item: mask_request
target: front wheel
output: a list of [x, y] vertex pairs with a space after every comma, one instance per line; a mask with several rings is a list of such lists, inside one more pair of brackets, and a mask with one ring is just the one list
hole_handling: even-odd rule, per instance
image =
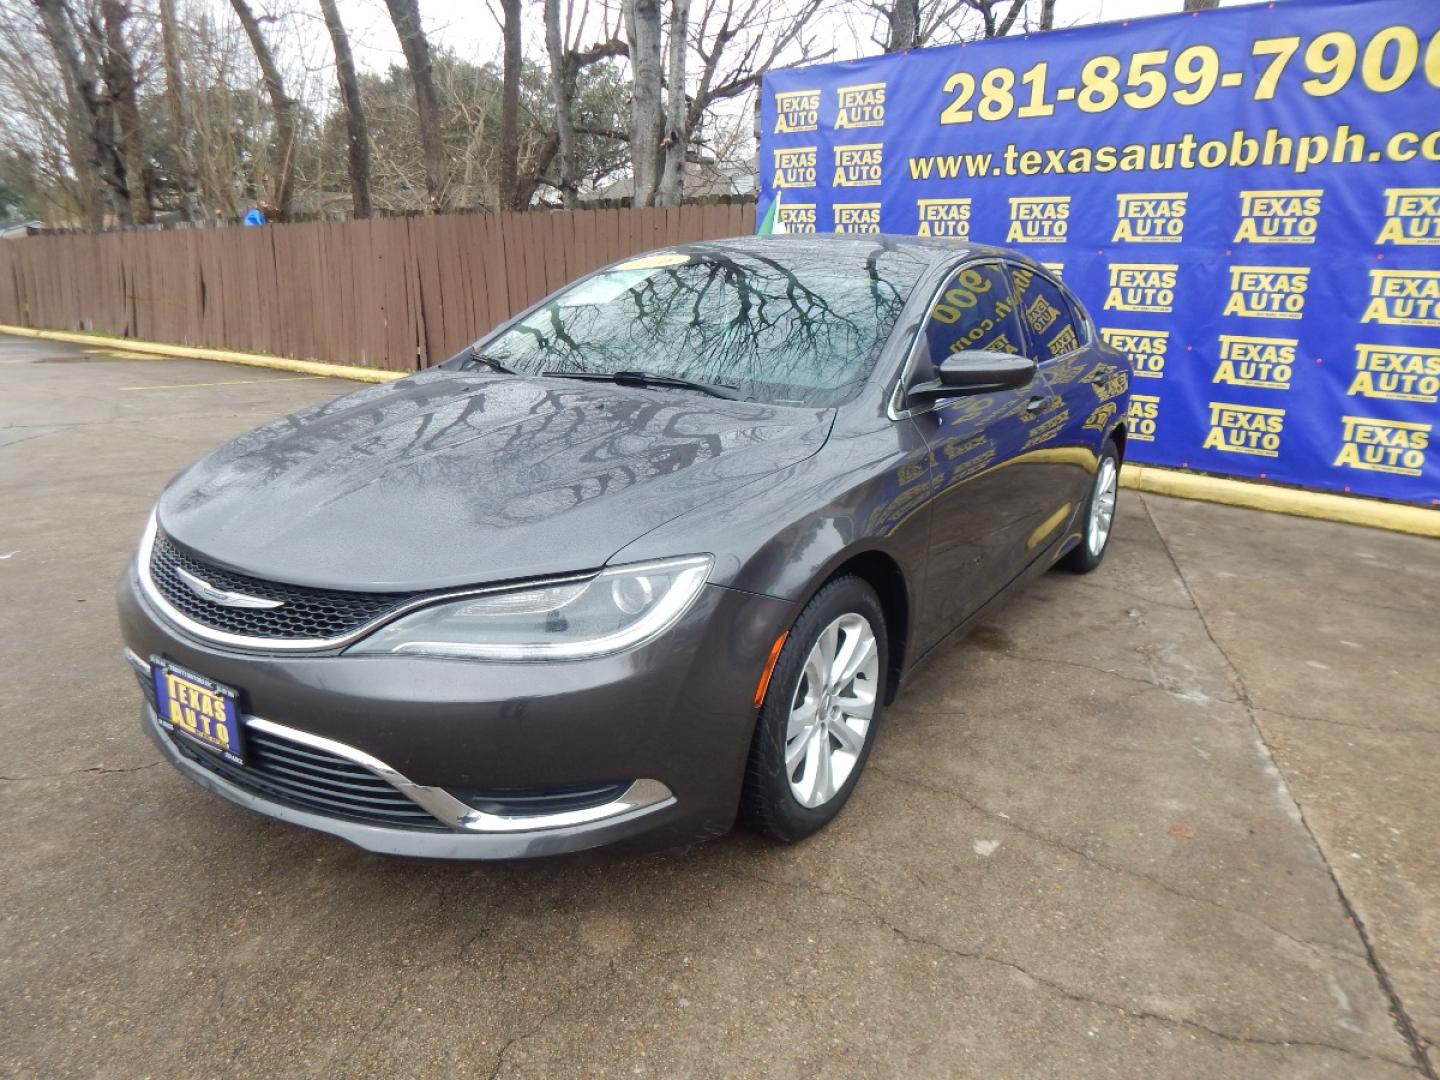
[[742, 795], [741, 816], [750, 826], [776, 839], [791, 842], [812, 835], [835, 817], [849, 798], [867, 761], [882, 708], [888, 651], [883, 610], [874, 590], [859, 577], [846, 576], [827, 583], [802, 611], [780, 652], [757, 722]]
[[1098, 567], [1103, 558], [1111, 534], [1117, 502], [1120, 461], [1118, 448], [1113, 439], [1108, 439], [1102, 450], [1088, 505], [1081, 523], [1081, 542], [1061, 559], [1059, 566], [1076, 573], [1087, 573]]

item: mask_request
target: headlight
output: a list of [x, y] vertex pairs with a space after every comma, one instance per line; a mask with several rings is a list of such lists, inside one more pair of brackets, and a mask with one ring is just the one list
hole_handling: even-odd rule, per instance
[[713, 565], [712, 556], [704, 555], [610, 568], [587, 580], [545, 583], [428, 606], [386, 625], [347, 650], [351, 654], [407, 654], [456, 658], [502, 660], [578, 659], [605, 655], [628, 649], [660, 634], [678, 620], [699, 595]]

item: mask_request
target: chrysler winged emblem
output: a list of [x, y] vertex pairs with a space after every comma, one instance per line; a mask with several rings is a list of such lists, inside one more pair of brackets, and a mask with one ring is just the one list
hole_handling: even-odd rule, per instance
[[224, 607], [254, 609], [273, 609], [285, 606], [283, 601], [252, 596], [237, 592], [220, 589], [196, 575], [180, 567], [175, 567], [175, 573], [194, 594], [203, 599]]

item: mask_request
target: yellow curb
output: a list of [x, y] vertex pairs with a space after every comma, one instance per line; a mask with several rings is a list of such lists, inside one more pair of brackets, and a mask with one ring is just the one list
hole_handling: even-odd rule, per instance
[[1121, 486], [1148, 492], [1317, 519], [1367, 526], [1428, 537], [1440, 537], [1440, 511], [1418, 506], [1385, 502], [1365, 498], [1275, 486], [1156, 467], [1128, 463], [1123, 466], [1120, 479]]
[[[221, 386], [268, 384], [296, 381], [307, 381], [324, 378], [326, 376], [313, 376], [297, 375], [293, 377], [274, 379], [244, 379], [174, 384], [151, 384], [123, 387], [118, 388], [123, 391], [174, 390], [178, 389], [207, 388]], [[141, 356], [137, 358], [149, 359]]]
[[120, 352], [139, 353], [161, 357], [216, 361], [326, 377], [334, 377], [366, 382], [386, 382], [401, 378], [409, 373], [334, 364], [308, 360], [298, 360], [242, 352], [147, 342], [125, 338], [110, 338], [99, 335], [60, 331], [40, 330], [0, 324], [0, 333], [100, 347]]

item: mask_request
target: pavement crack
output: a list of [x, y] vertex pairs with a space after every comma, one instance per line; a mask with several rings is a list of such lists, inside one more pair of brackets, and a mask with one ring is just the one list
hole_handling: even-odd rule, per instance
[[1112, 1010], [1134, 1021], [1159, 1023], [1198, 1031], [1220, 1040], [1234, 1044], [1280, 1048], [1307, 1048], [1339, 1054], [1359, 1060], [1411, 1067], [1408, 1063], [1383, 1056], [1371, 1055], [1347, 1046], [1315, 1040], [1272, 1038], [1228, 1032], [1195, 1020], [1133, 1007], [1117, 1001], [1082, 993], [1050, 977], [1038, 975], [1019, 962], [978, 950], [966, 949], [906, 930], [869, 899], [845, 889], [831, 889], [809, 879], [796, 882], [774, 879], [752, 872], [732, 869], [727, 872], [738, 878], [751, 880], [774, 887], [847, 899], [859, 905], [869, 912], [876, 923], [910, 946], [927, 948], [958, 958], [1006, 968], [1022, 975], [1059, 996], [1075, 1002]]
[[[988, 654], [999, 658], [1063, 666], [1105, 675], [1152, 689], [1160, 690], [1175, 697], [1192, 702], [1197, 700], [1196, 692], [1188, 690], [1179, 681], [1150, 678], [1079, 661], [1028, 653], [1008, 647]], [[1238, 697], [1212, 697], [1205, 695], [1208, 700], [1231, 704], [1243, 704]], [[927, 710], [937, 712], [945, 710]]]
[[0, 781], [11, 782], [21, 782], [45, 780], [85, 774], [117, 774], [132, 773], [146, 770], [162, 764], [161, 760], [134, 766], [118, 767], [95, 766], [49, 773], [19, 776], [0, 775]]
[[384, 1025], [407, 991], [409, 983], [398, 986], [380, 1010], [376, 1018], [359, 1036], [344, 1055], [334, 1064], [337, 1073], [352, 1059], [376, 1032]]
[[509, 1057], [510, 1053], [515, 1046], [530, 1039], [536, 1035], [573, 1000], [582, 994], [587, 995], [613, 976], [615, 971], [616, 959], [612, 958], [607, 963], [604, 971], [595, 978], [559, 997], [551, 1008], [547, 1010], [529, 1027], [518, 1034], [511, 1037], [501, 1046], [489, 1075], [489, 1080], [497, 1080]]
[[1229, 669], [1264, 755], [1275, 769], [1283, 791], [1293, 807], [1297, 820], [1308, 836], [1329, 876], [1343, 910], [1351, 922], [1360, 941], [1368, 964], [1388, 1005], [1395, 1028], [1408, 1047], [1418, 1069], [1429, 1080], [1439, 1080], [1426, 1042], [1419, 1034], [1396, 988], [1376, 952], [1364, 923], [1344, 889], [1330, 860], [1273, 752], [1257, 714], [1261, 710], [1253, 700], [1242, 672], [1218, 639], [1170, 545], [1142, 494], [1136, 493], [1181, 583], [1192, 602], [1207, 635]]
[[1308, 1048], [1340, 1054], [1363, 1061], [1380, 1062], [1404, 1067], [1406, 1063], [1386, 1057], [1367, 1054], [1346, 1046], [1321, 1041], [1284, 1038], [1268, 1038], [1225, 1031], [1196, 1020], [1135, 1008], [1119, 1002], [1079, 992], [1053, 979], [1037, 974], [1018, 962], [975, 950], [966, 950], [923, 936], [911, 934], [888, 920], [883, 920], [885, 926], [909, 945], [934, 949], [944, 954], [1004, 967], [1017, 972], [1065, 999], [1115, 1011], [1129, 1019], [1145, 1022], [1156, 1022], [1198, 1031], [1217, 1039], [1234, 1044], [1283, 1048]]
[[1366, 724], [1331, 718], [1300, 714], [1267, 706], [1256, 705], [1252, 707], [1257, 711], [1270, 714], [1301, 722], [1311, 722], [1361, 730], [1373, 735], [1417, 735], [1440, 736], [1440, 729], [1419, 727], [1376, 727]]
[[398, 984], [380, 1009], [374, 1021], [363, 1030], [344, 1053], [334, 1063], [333, 1068], [336, 1075], [353, 1058], [384, 1025], [419, 977], [433, 969], [452, 960], [462, 963], [468, 950], [489, 932], [483, 928], [459, 943], [453, 958], [443, 953], [408, 970], [405, 979]]
[[1041, 843], [1069, 853], [1108, 871], [1141, 881], [1183, 900], [1207, 905], [1249, 921], [1307, 950], [1332, 959], [1341, 958], [1353, 961], [1360, 958], [1359, 952], [1349, 952], [1299, 937], [1246, 910], [1177, 888], [1161, 879], [1132, 868], [1110, 862], [976, 802], [973, 798], [957, 790], [910, 777], [903, 777], [871, 762], [866, 770], [896, 783], [907, 785], [957, 800], [976, 812], [994, 820], [1004, 827], [1021, 833]]
[[1347, 1046], [1315, 1040], [1263, 1037], [1225, 1031], [1193, 1019], [1133, 1007], [1117, 1001], [1082, 993], [1055, 979], [1037, 974], [1019, 962], [978, 950], [966, 949], [909, 931], [897, 923], [869, 899], [845, 889], [831, 889], [811, 880], [796, 882], [773, 879], [757, 873], [730, 869], [729, 874], [774, 887], [847, 899], [866, 909], [876, 923], [910, 946], [931, 949], [953, 957], [1002, 967], [1016, 972], [1063, 998], [1079, 1003], [1112, 1010], [1132, 1020], [1159, 1023], [1198, 1031], [1220, 1040], [1234, 1044], [1280, 1048], [1306, 1048], [1339, 1054], [1359, 1060], [1384, 1063], [1409, 1068], [1409, 1063], [1382, 1056], [1371, 1055]]
[[1179, 611], [1188, 612], [1193, 610], [1189, 605], [1156, 599], [1130, 590], [1121, 589], [1113, 585], [1081, 580], [1065, 581], [1065, 589], [1077, 588], [1088, 589], [1101, 591], [1111, 596], [1123, 596], [1134, 600], [1139, 603]]
[[1356, 597], [1337, 598], [1334, 602], [1340, 604], [1347, 604], [1399, 614], [1423, 620], [1433, 617], [1433, 611], [1428, 609], [1409, 607], [1411, 606], [1385, 604]]
[[[1006, 655], [1025, 661], [1065, 666], [1116, 677], [1122, 680], [1161, 690], [1171, 695], [1187, 700], [1193, 700], [1193, 692], [1188, 692], [1179, 683], [1129, 674], [1116, 670], [1082, 662], [1011, 651], [1007, 651]], [[1239, 699], [1225, 698], [1216, 698], [1216, 700], [1230, 704], [1240, 704]]]

